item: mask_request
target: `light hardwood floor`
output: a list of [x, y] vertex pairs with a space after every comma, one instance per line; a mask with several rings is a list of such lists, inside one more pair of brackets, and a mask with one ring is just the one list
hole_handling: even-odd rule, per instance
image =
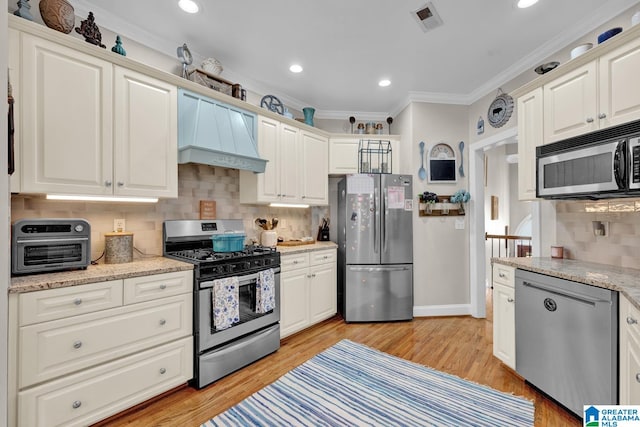
[[532, 400], [535, 405], [535, 426], [563, 427], [582, 426], [581, 421], [570, 413], [526, 384], [519, 376], [499, 362], [492, 354], [492, 321], [489, 304], [487, 319], [475, 319], [471, 317], [451, 317], [417, 318], [410, 322], [355, 324], [347, 324], [338, 316], [283, 340], [278, 351], [234, 373], [199, 391], [189, 387], [185, 387], [168, 394], [157, 400], [137, 407], [120, 416], [101, 422], [99, 426], [197, 426], [274, 381], [284, 374], [342, 339], [348, 339], [377, 349], [454, 375]]

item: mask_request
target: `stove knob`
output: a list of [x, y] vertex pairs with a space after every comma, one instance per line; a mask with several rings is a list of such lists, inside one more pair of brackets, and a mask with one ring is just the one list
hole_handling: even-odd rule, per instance
[[248, 261], [244, 263], [244, 268], [246, 269], [250, 269], [251, 267], [251, 263], [252, 262]]

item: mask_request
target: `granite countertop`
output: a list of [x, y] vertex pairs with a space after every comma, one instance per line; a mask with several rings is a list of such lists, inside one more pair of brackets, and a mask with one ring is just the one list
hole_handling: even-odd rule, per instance
[[133, 261], [129, 263], [115, 264], [105, 264], [91, 265], [85, 270], [76, 270], [11, 277], [11, 283], [8, 289], [9, 293], [22, 293], [98, 282], [179, 271], [192, 270], [193, 264], [162, 257], [153, 257]]
[[284, 255], [296, 253], [310, 252], [315, 251], [329, 249], [335, 249], [339, 246], [335, 243], [330, 241], [317, 241], [312, 244], [308, 244], [293, 246], [277, 246], [277, 251]]
[[577, 282], [621, 292], [636, 308], [640, 309], [640, 270], [609, 265], [566, 259], [543, 258], [533, 257], [516, 257], [512, 258], [492, 258], [491, 262], [510, 266], [521, 269]]

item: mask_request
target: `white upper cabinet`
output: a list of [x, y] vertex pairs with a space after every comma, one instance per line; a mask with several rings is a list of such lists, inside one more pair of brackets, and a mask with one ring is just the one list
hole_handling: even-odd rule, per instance
[[8, 77], [12, 87], [12, 95], [14, 99], [20, 100], [17, 104], [14, 100], [13, 116], [14, 120], [14, 159], [15, 171], [10, 177], [10, 191], [16, 193], [20, 191], [21, 187], [21, 177], [22, 169], [20, 165], [22, 145], [21, 141], [22, 137], [21, 122], [21, 89], [20, 46], [20, 36], [19, 31], [9, 28], [8, 33]]
[[329, 144], [329, 174], [335, 175], [354, 174], [359, 172], [358, 162], [359, 160], [359, 149], [361, 140], [365, 141], [370, 140], [374, 141], [381, 140], [390, 142], [391, 150], [391, 172], [395, 174], [401, 173], [399, 159], [400, 157], [398, 136], [378, 135], [368, 135], [340, 136], [331, 137]]
[[120, 67], [115, 67], [114, 173], [115, 179], [114, 193], [118, 195], [139, 196], [177, 197], [177, 87], [136, 72]]
[[531, 200], [536, 199], [536, 147], [542, 144], [543, 140], [543, 92], [542, 88], [537, 88], [531, 92], [520, 97], [517, 101], [518, 127], [518, 184], [519, 200]]
[[240, 170], [240, 202], [245, 203], [288, 203], [293, 204], [302, 203], [312, 205], [328, 205], [328, 139], [321, 135], [263, 116], [258, 116], [257, 137], [259, 157], [268, 161], [263, 174]]
[[640, 74], [640, 39], [637, 39], [600, 57], [599, 62], [599, 79], [600, 101], [599, 119], [601, 128], [620, 124], [640, 119], [640, 85], [637, 78]]
[[177, 87], [159, 80], [115, 65], [109, 62], [24, 32], [21, 36], [22, 48], [22, 77], [21, 86], [23, 102], [21, 113], [22, 157], [22, 191], [26, 193], [57, 193], [66, 194], [177, 197]]

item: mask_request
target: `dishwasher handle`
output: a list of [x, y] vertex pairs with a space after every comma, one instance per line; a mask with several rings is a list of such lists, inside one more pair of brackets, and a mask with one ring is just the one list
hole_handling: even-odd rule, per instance
[[609, 300], [600, 299], [596, 298], [591, 298], [587, 296], [570, 292], [565, 290], [559, 290], [553, 287], [549, 287], [538, 283], [534, 283], [523, 281], [523, 286], [535, 289], [546, 292], [563, 297], [567, 298], [583, 303], [594, 306], [598, 303], [608, 303], [610, 304], [613, 303]]

